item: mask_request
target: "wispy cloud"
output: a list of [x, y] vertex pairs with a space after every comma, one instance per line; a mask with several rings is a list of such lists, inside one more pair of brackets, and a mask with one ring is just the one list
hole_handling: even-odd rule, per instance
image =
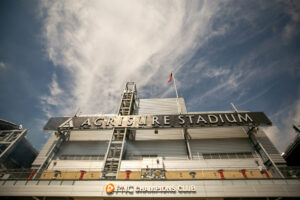
[[[159, 90], [157, 94], [167, 90], [166, 78], [171, 71], [184, 65], [193, 55], [194, 50], [214, 35], [222, 34], [223, 30], [216, 29], [212, 32], [211, 21], [219, 8], [219, 2], [203, 1], [92, 1], [44, 1], [41, 6], [43, 11], [45, 24], [44, 31], [47, 52], [50, 59], [56, 66], [66, 70], [65, 79], [68, 83], [63, 86], [59, 86], [60, 80], [52, 82], [50, 86], [50, 95], [42, 97], [42, 101], [57, 107], [49, 115], [60, 114], [63, 109], [64, 114], [73, 113], [75, 109], [79, 107], [83, 113], [110, 112], [118, 104], [120, 92], [126, 81], [135, 81], [140, 88], [150, 83]], [[65, 100], [64, 95], [68, 95], [69, 102]], [[50, 108], [47, 112], [51, 112]]]
[[283, 31], [283, 37], [285, 41], [289, 41], [295, 37], [295, 36], [299, 35], [300, 31], [300, 24], [299, 26], [300, 18], [300, 2], [298, 1], [293, 1], [289, 0], [291, 1], [284, 1], [282, 2], [286, 5], [285, 10], [290, 16], [291, 20], [284, 28]]
[[229, 69], [226, 67], [220, 67], [218, 68], [209, 68], [204, 72], [204, 76], [208, 77], [209, 78], [215, 78], [217, 77], [226, 75], [230, 73], [230, 69]]
[[53, 112], [54, 112], [53, 107], [60, 107], [61, 111], [62, 112], [66, 111], [66, 109], [62, 107], [66, 103], [70, 103], [70, 98], [68, 97], [69, 95], [68, 93], [63, 91], [59, 86], [57, 81], [57, 77], [56, 74], [53, 74], [52, 76], [52, 80], [48, 87], [49, 89], [50, 95], [45, 95], [41, 96], [41, 100], [42, 108], [44, 112], [48, 118], [51, 117]]
[[57, 82], [57, 78], [56, 74], [53, 74], [52, 79], [52, 81], [50, 85], [49, 86], [51, 96], [53, 96], [60, 95], [63, 91], [62, 92], [61, 87], [60, 89]]
[[1, 61], [0, 62], [0, 70], [2, 68], [3, 69], [7, 67], [6, 63], [5, 63]]
[[300, 97], [297, 98], [299, 99], [297, 99], [288, 105], [286, 105], [283, 107], [277, 112], [270, 116], [271, 120], [277, 124], [271, 127], [265, 128], [265, 130], [267, 134], [272, 141], [279, 149], [279, 150], [283, 152], [288, 145], [292, 142], [296, 135], [296, 134], [292, 127], [293, 124], [299, 124], [300, 122]]
[[269, 86], [264, 89], [256, 94], [255, 94], [251, 97], [247, 99], [247, 100], [243, 102], [238, 104], [238, 106], [241, 106], [246, 104], [259, 98], [266, 94], [268, 92], [273, 88], [275, 84], [273, 84]]

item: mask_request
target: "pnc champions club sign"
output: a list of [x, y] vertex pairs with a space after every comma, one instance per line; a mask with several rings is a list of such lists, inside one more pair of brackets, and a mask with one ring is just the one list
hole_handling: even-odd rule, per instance
[[273, 123], [269, 120], [263, 112], [239, 112], [237, 113], [197, 113], [189, 114], [167, 115], [140, 115], [118, 116], [119, 115], [111, 116], [106, 115], [100, 116], [58, 117], [50, 118], [46, 125], [45, 124], [44, 130], [57, 130], [58, 128], [65, 129], [98, 129], [127, 128], [138, 129], [143, 128], [147, 129], [156, 128], [180, 128], [189, 127], [187, 128], [226, 126], [247, 126], [270, 125]]
[[128, 194], [141, 193], [145, 194], [148, 193], [192, 193], [196, 192], [196, 186], [194, 185], [169, 185], [163, 186], [159, 185], [153, 186], [146, 186], [126, 185], [120, 185], [122, 184], [115, 185], [112, 183], [110, 183], [105, 186], [105, 190], [108, 195], [112, 195], [114, 193]]

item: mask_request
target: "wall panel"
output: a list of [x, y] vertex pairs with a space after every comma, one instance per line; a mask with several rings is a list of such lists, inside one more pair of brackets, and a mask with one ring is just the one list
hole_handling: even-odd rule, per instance
[[234, 138], [230, 139], [205, 139], [191, 140], [190, 143], [191, 149], [193, 156], [197, 156], [199, 152], [200, 156], [203, 153], [225, 153], [246, 152], [253, 152], [251, 144], [248, 138]]
[[188, 132], [192, 139], [200, 139], [219, 138], [248, 138], [248, 135], [243, 131], [241, 127], [212, 127], [210, 128], [192, 128], [188, 129]]
[[138, 99], [137, 102], [138, 108], [137, 112], [139, 115], [148, 114], [152, 114], [156, 115], [161, 114], [172, 114], [185, 113], [187, 112], [184, 100], [183, 98], [178, 98], [178, 104], [176, 98], [155, 98], [151, 99]]
[[110, 140], [111, 134], [112, 134], [112, 130], [98, 130], [94, 131], [86, 130], [82, 130], [78, 131], [72, 131], [70, 137], [70, 141], [99, 141]]
[[66, 155], [105, 155], [107, 149], [108, 143], [109, 142], [101, 141], [81, 141], [83, 142], [77, 141], [68, 141], [70, 142], [65, 142], [61, 147], [57, 155], [57, 156]]
[[38, 165], [36, 166], [42, 165], [45, 161], [50, 152], [50, 150], [57, 142], [57, 138], [53, 133], [49, 138], [45, 145], [43, 147], [34, 161], [32, 165]]
[[184, 134], [183, 129], [157, 129], [157, 134], [155, 134], [155, 130], [153, 129], [151, 130], [136, 130], [136, 135], [135, 139], [138, 140], [183, 140], [184, 138]]
[[187, 156], [185, 144], [183, 140], [178, 140], [162, 141], [156, 140], [158, 141], [128, 141], [126, 144], [126, 155], [125, 159], [132, 159], [134, 155], [135, 156], [150, 155], [157, 155], [158, 157], [162, 157], [165, 159], [187, 159]]

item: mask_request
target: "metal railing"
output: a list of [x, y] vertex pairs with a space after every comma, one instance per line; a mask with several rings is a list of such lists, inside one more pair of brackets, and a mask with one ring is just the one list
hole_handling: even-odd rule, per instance
[[[125, 171], [120, 171], [119, 175], [117, 179], [145, 180], [164, 179], [180, 180], [185, 179], [217, 179], [215, 180], [224, 179], [275, 179], [269, 171], [264, 169], [260, 170], [254, 169], [228, 169], [200, 170], [190, 170], [174, 169], [170, 170], [158, 169], [145, 169], [139, 170], [132, 168]], [[46, 170], [42, 171], [37, 174], [37, 170], [27, 169], [20, 169], [0, 170], [0, 180], [99, 180], [101, 176], [101, 171], [99, 168], [81, 169], [77, 169], [61, 170]], [[287, 168], [280, 169], [285, 178], [292, 179], [300, 179], [300, 167]]]

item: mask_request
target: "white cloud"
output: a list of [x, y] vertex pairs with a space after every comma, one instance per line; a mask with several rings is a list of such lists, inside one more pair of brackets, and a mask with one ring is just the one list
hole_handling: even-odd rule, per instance
[[[212, 71], [209, 78], [217, 78], [216, 83], [213, 87], [207, 87], [207, 91], [199, 94], [194, 94], [189, 103], [194, 106], [201, 105], [206, 101], [215, 100], [220, 97], [224, 98], [228, 97], [232, 97], [232, 94], [238, 90], [245, 94], [246, 88], [245, 90], [244, 85], [256, 79], [258, 79], [261, 73], [262, 69], [256, 68], [251, 68], [252, 60], [256, 58], [257, 54], [251, 59], [249, 55], [247, 62], [241, 58], [241, 61], [234, 66], [232, 70], [226, 69], [228, 70], [223, 70], [212, 67], [207, 71]], [[208, 77], [208, 73], [204, 73], [203, 77]], [[220, 77], [225, 77], [221, 79]], [[239, 98], [238, 96], [235, 100]], [[228, 106], [229, 104], [231, 102], [228, 102]]]
[[204, 75], [210, 78], [213, 78], [229, 74], [230, 72], [230, 70], [228, 68], [224, 67], [220, 68], [210, 68], [206, 71]]
[[287, 14], [289, 14], [291, 19], [289, 23], [284, 27], [283, 32], [283, 37], [285, 41], [288, 41], [295, 37], [299, 35], [299, 31], [300, 13], [300, 2], [298, 1], [283, 1], [283, 2], [285, 5], [285, 10]]
[[62, 91], [59, 87], [57, 82], [57, 78], [56, 74], [53, 74], [52, 81], [49, 87], [51, 96], [55, 96], [61, 94], [62, 92]]
[[238, 80], [241, 76], [241, 74], [236, 74], [236, 73], [232, 75], [228, 77], [229, 78], [225, 81], [217, 85], [213, 88], [211, 88], [200, 96], [201, 97], [193, 97], [191, 101], [190, 100], [190, 104], [194, 105], [198, 105], [200, 104], [206, 99], [213, 96], [216, 97], [216, 95], [224, 94], [227, 93], [232, 92], [236, 90], [239, 84]]
[[47, 117], [52, 117], [52, 115], [54, 111], [52, 110], [52, 106], [56, 106], [61, 107], [62, 111], [67, 111], [62, 106], [66, 104], [64, 103], [68, 103], [70, 102], [66, 99], [70, 99], [67, 96], [59, 86], [57, 81], [57, 77], [56, 74], [53, 74], [52, 76], [52, 80], [49, 86], [50, 95], [47, 95], [41, 96], [41, 102], [43, 107], [42, 108]]
[[299, 98], [291, 104], [286, 106], [282, 108], [276, 113], [271, 116], [270, 115], [271, 120], [277, 122], [278, 126], [273, 126], [265, 129], [265, 131], [273, 143], [277, 146], [279, 150], [283, 152], [286, 148], [294, 139], [296, 135], [294, 130], [292, 127], [293, 124], [300, 124], [300, 98]]
[[61, 96], [63, 92], [61, 88], [60, 89], [57, 82], [57, 78], [56, 74], [53, 74], [52, 79], [52, 81], [49, 86], [50, 95], [48, 96], [42, 96], [41, 98], [43, 102], [50, 105], [54, 105], [56, 106], [60, 103], [59, 98], [60, 94]]
[[4, 62], [0, 61], [0, 70], [2, 68], [3, 69], [7, 67], [5, 66], [7, 66]]
[[117, 106], [122, 88], [126, 81], [135, 81], [140, 88], [151, 82], [160, 92], [167, 91], [168, 85], [166, 81], [170, 71], [177, 70], [188, 60], [193, 56], [193, 51], [211, 37], [225, 32], [224, 26], [212, 31], [211, 21], [219, 9], [219, 2], [205, 1], [142, 1], [138, 0], [122, 1], [94, 1], [43, 1], [41, 6], [44, 16], [44, 34], [47, 52], [50, 59], [57, 67], [61, 67], [67, 71], [65, 75], [68, 82], [67, 88], [60, 88], [56, 80], [50, 84], [50, 95], [42, 97], [43, 104], [55, 105], [61, 113], [57, 113], [51, 108], [44, 109], [48, 115], [71, 114], [79, 107], [83, 113], [112, 112]]

